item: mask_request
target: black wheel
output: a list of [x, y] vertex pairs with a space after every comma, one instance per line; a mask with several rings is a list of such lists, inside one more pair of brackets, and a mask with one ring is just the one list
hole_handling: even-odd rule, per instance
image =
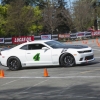
[[21, 69], [21, 64], [19, 59], [15, 57], [11, 57], [8, 59], [7, 66], [8, 66], [10, 70], [15, 71]]
[[75, 61], [74, 57], [70, 54], [63, 54], [60, 59], [60, 65], [66, 67], [71, 67], [75, 65]]

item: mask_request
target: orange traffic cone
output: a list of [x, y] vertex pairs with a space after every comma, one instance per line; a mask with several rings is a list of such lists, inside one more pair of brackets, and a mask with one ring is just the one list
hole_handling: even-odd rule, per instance
[[4, 71], [2, 70], [0, 70], [0, 78], [3, 78], [4, 76]]
[[88, 42], [88, 40], [86, 40], [84, 41], [83, 39], [83, 44], [87, 44]]
[[91, 41], [94, 43], [94, 40]]
[[87, 44], [87, 41], [84, 43]]
[[100, 43], [97, 43], [97, 46], [100, 47]]
[[44, 70], [44, 77], [48, 77], [48, 72], [46, 68]]
[[100, 42], [99, 44], [98, 38], [96, 38], [96, 42], [98, 47], [100, 47]]

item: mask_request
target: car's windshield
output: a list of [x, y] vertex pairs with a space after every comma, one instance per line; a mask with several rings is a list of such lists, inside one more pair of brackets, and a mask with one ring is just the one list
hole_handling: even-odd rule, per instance
[[56, 41], [49, 41], [44, 43], [46, 43], [46, 44], [53, 48], [63, 48], [67, 45], [66, 44]]

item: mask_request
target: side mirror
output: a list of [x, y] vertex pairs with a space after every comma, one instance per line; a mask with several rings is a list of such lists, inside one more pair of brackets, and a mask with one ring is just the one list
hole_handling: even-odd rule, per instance
[[50, 48], [46, 47], [42, 47], [42, 50], [48, 50]]

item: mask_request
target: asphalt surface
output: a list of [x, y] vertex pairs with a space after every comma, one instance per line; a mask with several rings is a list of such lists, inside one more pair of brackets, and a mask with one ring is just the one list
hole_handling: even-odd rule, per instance
[[0, 100], [56, 100], [54, 99], [61, 100], [100, 100], [100, 47], [98, 47], [95, 40], [90, 40], [86, 43], [88, 44], [83, 44], [83, 42], [82, 41], [74, 42], [68, 42], [68, 44], [80, 44], [87, 45], [92, 47], [94, 51], [95, 61], [92, 62], [87, 64], [81, 65], [77, 65], [73, 67], [69, 67], [65, 68], [63, 66], [61, 67], [48, 67], [47, 69], [49, 76], [50, 77], [44, 77], [44, 69], [43, 67], [37, 68], [31, 68], [33, 67], [27, 68], [23, 68], [22, 70], [16, 71], [11, 71], [7, 68], [0, 65], [0, 69], [4, 70], [5, 77], [4, 78], [0, 78]]

